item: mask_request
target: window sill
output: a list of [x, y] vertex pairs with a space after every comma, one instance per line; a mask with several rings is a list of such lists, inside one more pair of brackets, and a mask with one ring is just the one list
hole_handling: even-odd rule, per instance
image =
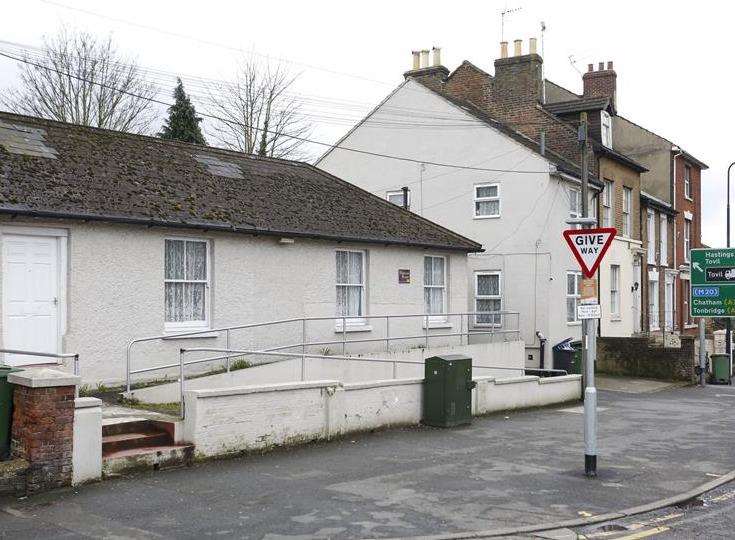
[[692, 329], [697, 328], [697, 325], [695, 324], [685, 324], [684, 327], [686, 329]]
[[693, 198], [689, 197], [685, 195], [684, 198], [688, 201], [693, 202]]
[[572, 321], [567, 321], [567, 326], [580, 326], [582, 322], [583, 321], [576, 321], [570, 322]]
[[474, 216], [474, 219], [478, 220], [485, 219], [498, 219], [502, 216], [498, 215], [493, 215], [489, 216]]
[[[429, 321], [428, 325], [428, 329], [448, 329], [453, 328], [453, 324], [447, 321], [439, 321], [433, 322]], [[422, 322], [422, 328], [427, 330], [427, 326], [425, 322]]]
[[[215, 338], [219, 336], [219, 332], [204, 332], [208, 328], [192, 328], [190, 329], [176, 329], [178, 330], [168, 329], [164, 330], [165, 335], [164, 340], [183, 339]], [[201, 332], [203, 333], [192, 335], [181, 335], [190, 332]]]
[[343, 328], [342, 324], [335, 327], [335, 333], [340, 333], [363, 332], [368, 332], [372, 331], [372, 326], [365, 324], [354, 324], [352, 325], [348, 324]]
[[616, 316], [611, 316], [610, 322], [620, 322], [622, 321], [622, 317], [619, 315], [614, 315]]

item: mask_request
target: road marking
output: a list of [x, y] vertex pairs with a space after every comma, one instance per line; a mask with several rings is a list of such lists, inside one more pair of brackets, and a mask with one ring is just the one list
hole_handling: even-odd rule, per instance
[[664, 526], [661, 526], [642, 531], [629, 535], [619, 537], [615, 540], [636, 540], [656, 535], [670, 530], [670, 527]]

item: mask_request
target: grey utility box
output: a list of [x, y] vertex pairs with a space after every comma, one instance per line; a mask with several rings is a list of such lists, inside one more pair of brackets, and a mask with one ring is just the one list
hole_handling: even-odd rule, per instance
[[471, 392], [475, 385], [472, 379], [472, 359], [468, 356], [457, 354], [430, 357], [425, 360], [425, 373], [423, 395], [423, 417], [422, 422], [427, 425], [439, 427], [450, 427], [465, 424], [470, 424], [472, 419], [471, 402]]

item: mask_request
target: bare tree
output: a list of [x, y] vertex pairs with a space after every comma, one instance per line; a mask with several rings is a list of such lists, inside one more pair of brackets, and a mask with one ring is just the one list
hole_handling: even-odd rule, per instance
[[70, 33], [63, 29], [53, 38], [44, 40], [45, 46], [41, 53], [34, 55], [26, 53], [24, 59], [34, 64], [21, 63], [20, 87], [11, 91], [2, 100], [3, 105], [14, 112], [72, 123], [137, 133], [148, 133], [152, 118], [152, 99], [157, 94], [154, 86], [144, 80], [134, 62], [125, 63], [118, 54], [110, 38], [101, 42], [88, 33]]
[[250, 60], [243, 60], [233, 83], [219, 83], [209, 87], [210, 114], [222, 119], [214, 128], [214, 137], [227, 147], [248, 153], [257, 153], [264, 156], [297, 159], [303, 157], [301, 147], [312, 132], [311, 124], [302, 112], [302, 104], [289, 90], [298, 76], [292, 76], [282, 64], [262, 66]]

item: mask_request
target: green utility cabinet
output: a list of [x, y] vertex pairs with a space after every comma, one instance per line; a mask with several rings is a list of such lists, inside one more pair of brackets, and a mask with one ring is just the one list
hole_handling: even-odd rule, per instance
[[8, 458], [10, 450], [11, 433], [10, 432], [12, 416], [13, 394], [14, 385], [10, 384], [7, 380], [7, 375], [13, 372], [22, 371], [7, 365], [0, 364], [0, 460]]
[[730, 367], [730, 360], [727, 354], [714, 354], [710, 356], [712, 364], [712, 382], [717, 383], [731, 384]]
[[471, 423], [472, 416], [471, 405], [471, 392], [475, 385], [472, 379], [472, 358], [458, 354], [445, 355], [430, 357], [425, 360], [425, 370], [423, 404], [423, 424], [438, 427], [449, 427]]

